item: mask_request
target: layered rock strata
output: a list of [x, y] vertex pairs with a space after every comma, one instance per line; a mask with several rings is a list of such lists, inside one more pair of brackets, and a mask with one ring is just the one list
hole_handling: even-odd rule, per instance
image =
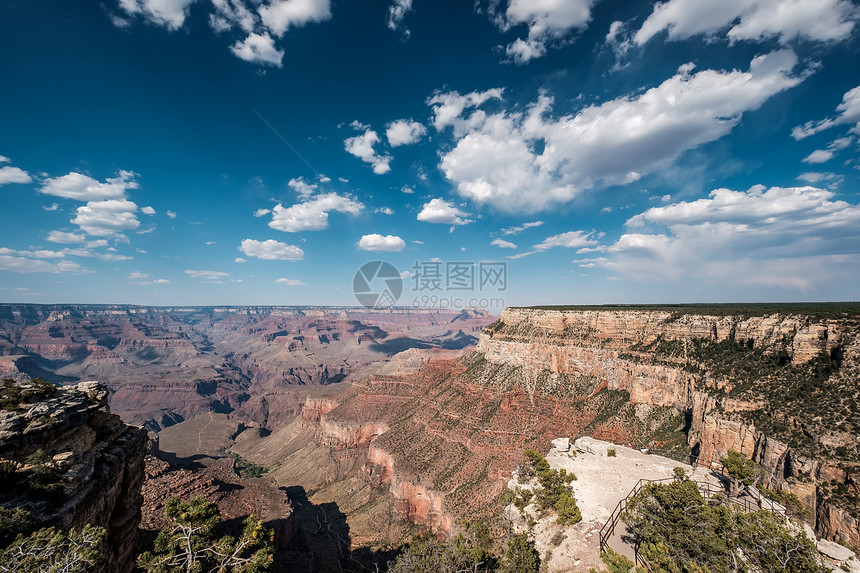
[[[73, 386], [59, 388], [50, 396], [36, 402], [0, 410], [0, 458], [16, 468], [13, 483], [4, 493], [2, 506], [8, 508], [18, 507], [30, 512], [36, 527], [81, 528], [88, 524], [104, 527], [107, 533], [104, 545], [106, 561], [103, 571], [107, 573], [129, 573], [133, 570], [137, 552], [137, 535], [142, 499], [140, 492], [144, 479], [144, 457], [148, 438], [144, 430], [124, 424], [119, 417], [107, 411], [108, 390], [97, 382], [83, 382]], [[44, 489], [38, 489], [14, 479], [18, 472], [32, 471], [36, 465], [56, 478], [55, 483], [43, 484]]]

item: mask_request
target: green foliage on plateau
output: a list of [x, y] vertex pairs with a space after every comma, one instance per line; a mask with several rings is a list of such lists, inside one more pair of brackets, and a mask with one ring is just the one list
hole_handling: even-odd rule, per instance
[[138, 558], [138, 566], [147, 573], [196, 573], [201, 572], [236, 573], [256, 573], [268, 570], [272, 557], [272, 532], [264, 527], [262, 521], [255, 516], [250, 516], [244, 521], [242, 531], [238, 539], [228, 535], [215, 539], [215, 530], [221, 522], [220, 512], [217, 505], [201, 497], [194, 498], [188, 502], [182, 502], [177, 496], [166, 501], [164, 514], [170, 525], [158, 533], [153, 551], [147, 551]]
[[9, 410], [15, 410], [23, 404], [34, 402], [48, 397], [54, 394], [58, 390], [56, 386], [40, 378], [36, 378], [32, 379], [28, 382], [20, 384], [13, 379], [7, 378], [2, 381], [2, 386], [0, 386], [0, 409]]
[[[541, 509], [545, 511], [551, 509], [555, 510], [557, 514], [557, 522], [562, 525], [572, 525], [582, 520], [581, 514], [570, 488], [570, 483], [577, 479], [574, 473], [569, 473], [564, 469], [552, 470], [546, 459], [534, 450], [528, 449], [523, 452], [527, 460], [521, 467], [521, 472], [530, 477], [537, 476], [540, 486], [533, 491], [536, 502]], [[527, 504], [527, 500], [523, 500], [523, 508]], [[515, 498], [514, 504], [519, 507]], [[519, 493], [521, 499], [523, 494]]]
[[7, 547], [18, 535], [29, 535], [35, 528], [35, 523], [30, 512], [18, 507], [8, 509], [0, 506], [0, 547]]
[[417, 537], [388, 566], [388, 573], [458, 573], [464, 571], [475, 573], [537, 573], [539, 566], [539, 557], [533, 546], [525, 535], [513, 536], [503, 556], [496, 556], [491, 551], [493, 543], [487, 525], [477, 522], [466, 524], [463, 531], [448, 541], [442, 540], [431, 533], [426, 533]]
[[269, 470], [263, 466], [262, 466], [246, 460], [237, 454], [229, 451], [230, 456], [235, 462], [236, 469], [240, 476], [247, 478], [257, 478], [262, 477]]
[[765, 472], [762, 466], [738, 452], [733, 450], [729, 450], [726, 456], [720, 459], [727, 474], [732, 477], [748, 485], [752, 485], [764, 478]]
[[537, 573], [540, 568], [540, 561], [539, 556], [533, 545], [525, 534], [521, 534], [513, 537], [509, 543], [500, 567], [498, 568], [499, 573]]
[[51, 528], [42, 528], [29, 535], [18, 535], [13, 542], [0, 552], [0, 573], [31, 573], [37, 571], [41, 573], [90, 573], [97, 570], [103, 562], [101, 550], [105, 532], [104, 528], [87, 525], [80, 531], [72, 530], [65, 532]]
[[817, 563], [817, 552], [814, 545], [801, 533], [792, 533], [778, 515], [766, 511], [746, 512], [715, 504], [706, 503], [695, 484], [689, 480], [667, 484], [652, 484], [645, 486], [639, 494], [631, 499], [623, 516], [625, 522], [649, 551], [640, 555], [667, 571], [693, 571], [702, 570], [718, 573], [758, 571], [786, 571], [792, 573], [824, 573], [824, 569]]

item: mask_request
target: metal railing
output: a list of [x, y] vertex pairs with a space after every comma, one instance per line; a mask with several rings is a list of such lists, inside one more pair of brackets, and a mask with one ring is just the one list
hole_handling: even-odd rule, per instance
[[[733, 495], [722, 486], [718, 487], [710, 483], [696, 480], [688, 480], [695, 482], [705, 501], [718, 496], [723, 496], [726, 503], [735, 505], [747, 512], [753, 512], [761, 509], [773, 512], [786, 517], [785, 508], [768, 498], [763, 494], [759, 493], [759, 499], [755, 499], [749, 494], [741, 492], [742, 495]], [[609, 547], [609, 541], [612, 537], [623, 512], [627, 507], [629, 499], [640, 493], [644, 485], [657, 483], [677, 481], [677, 478], [665, 478], [656, 480], [640, 479], [626, 496], [618, 502], [610, 516], [599, 531], [600, 550], [601, 554], [605, 553]], [[634, 547], [635, 563], [641, 565], [637, 543]]]

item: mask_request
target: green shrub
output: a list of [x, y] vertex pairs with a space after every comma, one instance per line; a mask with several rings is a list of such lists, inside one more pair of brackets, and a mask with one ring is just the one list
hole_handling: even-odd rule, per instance
[[606, 454], [607, 452], [607, 457], [616, 457], [616, 450], [613, 448], [608, 448]]

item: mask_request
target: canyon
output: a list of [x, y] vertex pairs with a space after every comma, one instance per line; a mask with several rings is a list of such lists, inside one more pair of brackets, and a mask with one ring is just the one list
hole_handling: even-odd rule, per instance
[[[65, 385], [96, 376], [109, 387], [112, 412], [158, 433], [159, 458], [147, 462], [155, 493], [180, 485], [189, 491], [207, 491], [240, 509], [257, 510], [238, 490], [246, 486], [285, 508], [270, 520], [279, 523], [284, 546], [301, 537], [308, 561], [327, 564], [322, 570], [362, 570], [423, 528], [445, 535], [458, 531], [466, 521], [482, 520], [500, 537], [508, 527], [503, 515], [507, 485], [526, 448], [547, 452], [553, 438], [589, 436], [621, 446], [648, 450], [719, 472], [721, 458], [734, 449], [764, 467], [764, 487], [796, 496], [806, 510], [803, 518], [820, 538], [860, 546], [860, 313], [857, 304], [731, 305], [644, 307], [509, 308], [497, 317], [478, 311], [450, 312], [258, 307], [188, 309], [0, 306], [0, 369], [4, 377], [21, 378], [37, 373]], [[266, 469], [264, 478], [244, 480], [231, 456]], [[145, 521], [155, 527], [157, 515], [145, 508]]]

